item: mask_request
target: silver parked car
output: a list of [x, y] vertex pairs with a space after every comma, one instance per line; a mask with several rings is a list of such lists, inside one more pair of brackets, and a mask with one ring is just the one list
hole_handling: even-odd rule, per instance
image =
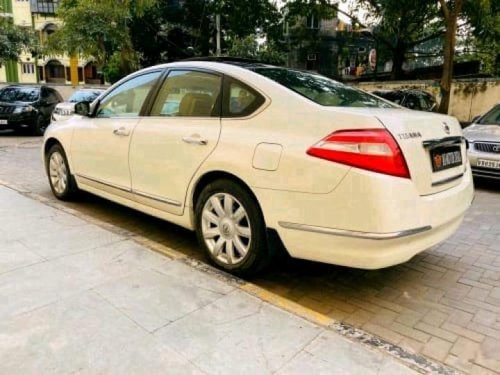
[[85, 101], [90, 103], [94, 101], [97, 97], [105, 91], [104, 89], [96, 88], [90, 89], [80, 89], [74, 92], [72, 96], [68, 100], [68, 101], [57, 104], [53, 113], [52, 114], [52, 121], [61, 121], [66, 120], [72, 116], [75, 112], [75, 105], [76, 103]]
[[500, 179], [500, 102], [488, 112], [474, 121], [472, 125], [464, 129], [464, 135], [469, 143], [469, 148], [468, 153], [473, 175], [479, 177], [483, 177], [496, 179]]

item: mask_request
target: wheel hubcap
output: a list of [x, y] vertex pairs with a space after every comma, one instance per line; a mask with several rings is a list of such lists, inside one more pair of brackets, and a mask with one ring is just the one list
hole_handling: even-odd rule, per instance
[[63, 194], [66, 188], [68, 181], [68, 174], [66, 166], [64, 159], [60, 153], [57, 151], [51, 154], [49, 162], [49, 172], [51, 184], [57, 194]]
[[251, 228], [249, 219], [246, 211], [242, 204], [232, 195], [225, 193], [219, 193], [214, 195], [206, 202], [202, 212], [202, 219], [201, 221], [204, 240], [211, 254], [222, 263], [234, 265], [243, 261], [248, 252], [251, 242]]

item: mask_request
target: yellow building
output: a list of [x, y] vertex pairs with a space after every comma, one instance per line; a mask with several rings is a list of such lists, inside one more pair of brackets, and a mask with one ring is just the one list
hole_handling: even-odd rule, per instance
[[[39, 83], [47, 83], [70, 84], [75, 85], [100, 83], [94, 62], [67, 56], [54, 56], [34, 57], [29, 53], [23, 53], [18, 61], [10, 61], [0, 68], [0, 82]], [[13, 22], [18, 26], [33, 28], [37, 33], [42, 44], [46, 41], [50, 34], [56, 31], [60, 22], [55, 15], [60, 0], [0, 0], [0, 6], [6, 17], [12, 17]]]

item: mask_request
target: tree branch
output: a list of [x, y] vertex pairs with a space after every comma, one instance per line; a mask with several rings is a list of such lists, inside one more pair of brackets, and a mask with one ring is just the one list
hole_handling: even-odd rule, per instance
[[408, 44], [409, 47], [413, 47], [417, 45], [425, 42], [436, 38], [444, 34], [445, 32], [445, 30], [440, 30], [423, 38], [416, 41], [414, 41]]
[[450, 16], [450, 11], [445, 1], [446, 0], [439, 0], [439, 2], [441, 6], [444, 16], [445, 19], [448, 20]]

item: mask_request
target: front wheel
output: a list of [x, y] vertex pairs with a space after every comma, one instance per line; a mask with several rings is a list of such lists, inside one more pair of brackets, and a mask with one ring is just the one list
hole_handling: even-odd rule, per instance
[[269, 258], [267, 243], [265, 223], [258, 204], [246, 190], [236, 183], [230, 180], [218, 180], [204, 187], [195, 206], [196, 220], [196, 229], [198, 240], [212, 263], [230, 273], [241, 276], [248, 276], [259, 271], [266, 265]]
[[45, 131], [48, 126], [47, 122], [43, 117], [42, 115], [38, 115], [33, 125], [32, 131], [33, 135], [40, 136], [44, 135]]
[[78, 190], [73, 176], [71, 175], [68, 163], [63, 149], [59, 144], [55, 144], [50, 149], [46, 156], [47, 172], [50, 186], [53, 193], [59, 200], [70, 200], [77, 194]]

